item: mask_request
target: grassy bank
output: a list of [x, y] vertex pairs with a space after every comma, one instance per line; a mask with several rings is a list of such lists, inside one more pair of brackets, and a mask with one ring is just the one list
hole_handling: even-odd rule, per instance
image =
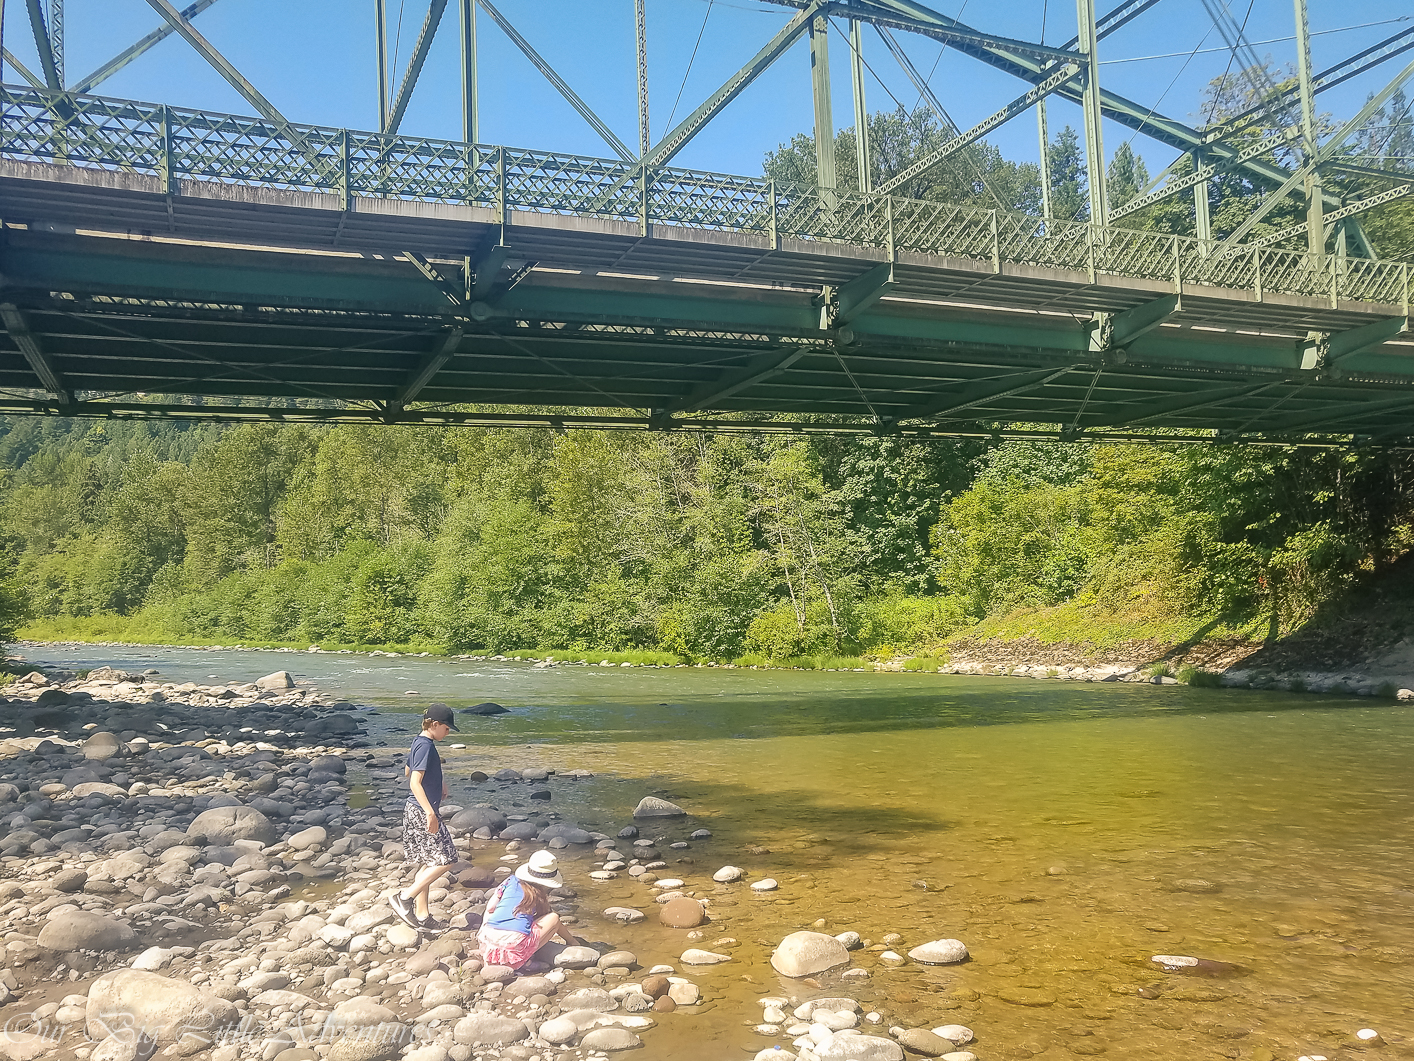
[[[447, 646], [420, 642], [405, 644], [340, 644], [331, 642], [265, 641], [248, 640], [236, 642], [201, 639], [153, 628], [138, 621], [140, 617], [106, 616], [62, 618], [31, 622], [19, 631], [18, 639], [32, 642], [120, 644], [206, 648], [213, 647], [307, 650], [313, 647], [332, 652], [390, 652], [453, 657]], [[669, 652], [646, 650], [618, 651], [549, 649], [541, 648], [499, 653], [503, 659], [526, 661], [552, 660], [558, 663], [604, 664], [665, 667], [697, 664], [746, 668], [820, 670], [874, 670], [875, 662], [858, 656], [815, 655], [773, 659], [755, 654], [720, 660], [691, 660]], [[471, 652], [471, 658], [491, 658], [490, 652]]]

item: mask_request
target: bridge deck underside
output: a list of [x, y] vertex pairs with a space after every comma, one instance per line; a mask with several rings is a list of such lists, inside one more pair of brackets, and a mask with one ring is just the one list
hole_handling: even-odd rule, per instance
[[[0, 298], [22, 314], [29, 339], [0, 332], [0, 409], [98, 414], [179, 415], [240, 416], [535, 422], [535, 415], [608, 426], [761, 420], [785, 417], [930, 434], [962, 433], [1014, 422], [1139, 433], [1167, 429], [1298, 437], [1311, 432], [1401, 441], [1414, 403], [1414, 344], [1395, 340], [1352, 354], [1333, 373], [1302, 370], [1301, 341], [1308, 331], [1338, 333], [1400, 314], [1403, 307], [1184, 286], [1180, 309], [1118, 354], [1091, 351], [1084, 324], [1092, 312], [1122, 313], [1173, 293], [1173, 283], [900, 252], [888, 294], [849, 321], [847, 334], [821, 328], [818, 296], [822, 285], [845, 285], [886, 260], [882, 249], [786, 238], [777, 247], [757, 234], [652, 225], [646, 237], [630, 222], [554, 214], [512, 213], [503, 227], [486, 208], [362, 198], [346, 213], [330, 195], [183, 181], [176, 197], [157, 194], [143, 175], [0, 162], [0, 211], [7, 226], [0, 254]], [[480, 260], [503, 239], [511, 264], [539, 264], [477, 317], [400, 256], [418, 251], [460, 288], [462, 256]], [[34, 363], [38, 351], [72, 397], [45, 394]]]

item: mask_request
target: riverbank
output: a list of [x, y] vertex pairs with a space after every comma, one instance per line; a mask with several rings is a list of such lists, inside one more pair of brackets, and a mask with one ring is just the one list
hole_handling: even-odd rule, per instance
[[[451, 927], [436, 936], [402, 925], [386, 902], [387, 889], [408, 875], [402, 859], [403, 748], [369, 747], [365, 712], [274, 672], [253, 683], [179, 684], [105, 668], [67, 682], [26, 674], [0, 697], [0, 803], [10, 815], [0, 836], [0, 926], [7, 944], [0, 976], [0, 1054], [12, 1061], [52, 1056], [100, 1061], [144, 1061], [149, 1056], [343, 1061], [591, 1058], [647, 1044], [673, 1057], [695, 1040], [721, 992], [703, 972], [730, 961], [741, 942], [727, 935], [736, 905], [757, 896], [769, 902], [780, 884], [721, 863], [727, 857], [680, 807], [648, 795], [616, 837], [584, 829], [552, 809], [550, 801], [593, 776], [585, 770], [518, 769], [483, 755], [443, 808], [461, 858], [431, 892], [431, 910]], [[914, 941], [914, 959], [896, 953], [904, 937], [785, 933], [771, 960], [791, 990], [764, 998], [759, 1011], [730, 1015], [734, 1056], [763, 1049], [771, 1058], [903, 1060], [905, 1051], [972, 1061], [955, 997], [938, 1006], [933, 1021], [902, 1023], [869, 983], [876, 971], [954, 964], [967, 956], [957, 941]], [[616, 939], [642, 925], [634, 950], [610, 942], [544, 949], [519, 973], [482, 962], [473, 937], [489, 890], [533, 851], [556, 850], [570, 885], [555, 895], [555, 909], [580, 937]]]
[[[688, 663], [662, 653], [518, 652], [503, 654], [466, 654], [282, 645], [175, 645], [212, 651], [265, 651], [296, 654], [363, 655], [372, 658], [443, 658], [461, 661], [520, 662], [541, 670], [556, 667], [691, 668], [907, 672], [1067, 681], [1215, 687], [1371, 697], [1414, 702], [1414, 642], [1403, 639], [1350, 666], [1312, 668], [1292, 664], [1304, 651], [1247, 641], [1213, 641], [1180, 646], [1151, 640], [1116, 641], [1102, 647], [1090, 642], [1053, 642], [1032, 637], [982, 638], [962, 636], [949, 641], [932, 654], [895, 657], [880, 661], [849, 657], [825, 657], [774, 662], [765, 660]], [[159, 647], [140, 642], [106, 641], [27, 641], [14, 643], [16, 648], [52, 646]], [[28, 666], [23, 654], [7, 658], [0, 679], [12, 680]]]

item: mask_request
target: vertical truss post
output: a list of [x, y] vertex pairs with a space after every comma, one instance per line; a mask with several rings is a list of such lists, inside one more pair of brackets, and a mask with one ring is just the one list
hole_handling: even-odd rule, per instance
[[[1205, 255], [1212, 238], [1211, 219], [1209, 197], [1209, 185], [1207, 181], [1201, 181], [1193, 188], [1195, 216], [1195, 234], [1202, 244]], [[1191, 157], [1195, 172], [1202, 168], [1204, 161], [1201, 151], [1193, 151]]]
[[1318, 255], [1325, 253], [1325, 233], [1322, 219], [1323, 207], [1323, 193], [1321, 177], [1316, 163], [1318, 150], [1311, 65], [1307, 0], [1294, 0], [1298, 57], [1298, 75], [1302, 112], [1302, 132], [1303, 148], [1308, 169], [1305, 180], [1305, 192], [1307, 200], [1307, 222], [1308, 252]]
[[164, 103], [161, 107], [160, 129], [162, 148], [159, 176], [162, 184], [162, 194], [169, 197], [175, 193], [176, 182], [173, 143], [173, 128], [170, 107]]
[[346, 214], [352, 210], [352, 190], [350, 184], [349, 139], [349, 133], [347, 128], [340, 130], [339, 147], [339, 160], [338, 191], [341, 201], [341, 208]]
[[649, 169], [645, 162], [639, 164], [639, 219], [640, 235], [646, 238], [649, 234], [649, 194], [650, 186]]
[[893, 206], [894, 200], [892, 194], [886, 198], [887, 243], [886, 248], [890, 263], [897, 262], [897, 255], [895, 237], [894, 212]]
[[61, 89], [66, 85], [64, 40], [65, 38], [64, 0], [50, 0], [50, 37], [57, 80]]
[[817, 184], [820, 188], [833, 190], [837, 187], [835, 159], [835, 142], [831, 103], [828, 46], [829, 21], [827, 15], [820, 14], [810, 18], [809, 30], [814, 113], [815, 142], [817, 161]]
[[638, 111], [640, 158], [646, 158], [651, 148], [649, 113], [646, 20], [645, 0], [635, 0], [635, 14], [638, 86]]
[[1106, 174], [1101, 125], [1101, 98], [1095, 10], [1094, 0], [1076, 0], [1080, 53], [1086, 57], [1086, 70], [1083, 83], [1082, 100], [1086, 149], [1087, 172], [1091, 223], [1103, 226], [1108, 224], [1108, 205], [1106, 189]]
[[[506, 191], [506, 174], [505, 147], [497, 147], [496, 172], [496, 222], [503, 227], [507, 224]], [[503, 232], [501, 243], [505, 242]]]
[[387, 131], [389, 106], [389, 78], [387, 44], [386, 0], [375, 0], [377, 72], [379, 103], [378, 112], [380, 133]]
[[779, 250], [780, 246], [778, 227], [778, 204], [776, 183], [773, 178], [769, 183], [768, 191], [769, 203], [769, 242], [772, 250]]
[[476, 0], [461, 0], [460, 7], [461, 71], [463, 122], [463, 140], [467, 143], [476, 143], [479, 139], [479, 117], [476, 20]]
[[861, 21], [850, 19], [851, 68], [855, 125], [856, 152], [859, 190], [866, 193], [872, 191], [871, 157], [865, 89], [865, 70], [862, 53]]
[[1262, 266], [1262, 247], [1256, 247], [1254, 250], [1253, 269], [1254, 277], [1254, 286], [1256, 299], [1259, 303], [1263, 301]]
[[994, 273], [1000, 274], [1002, 270], [998, 211], [994, 207], [990, 211], [990, 230], [992, 254], [992, 264]]
[[1040, 177], [1042, 200], [1042, 215], [1048, 222], [1053, 216], [1051, 172], [1049, 154], [1049, 145], [1047, 103], [1046, 98], [1042, 97], [1037, 102], [1037, 116], [1040, 153]]

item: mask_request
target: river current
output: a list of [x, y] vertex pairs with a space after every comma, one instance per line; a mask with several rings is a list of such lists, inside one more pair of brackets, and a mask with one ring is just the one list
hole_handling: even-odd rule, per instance
[[[613, 836], [644, 794], [664, 795], [692, 812], [687, 827], [713, 831], [669, 871], [715, 898], [705, 941], [734, 937], [733, 962], [692, 973], [712, 1001], [693, 1017], [665, 1022], [650, 1042], [654, 1056], [677, 1041], [684, 1057], [743, 1057], [781, 1040], [753, 1034], [763, 995], [811, 993], [771, 972], [770, 949], [783, 935], [822, 920], [831, 934], [853, 929], [876, 944], [895, 931], [910, 946], [952, 936], [968, 944], [972, 960], [960, 966], [887, 968], [872, 950], [854, 955], [872, 977], [843, 984], [889, 1026], [969, 1025], [982, 1060], [1029, 1057], [1205, 1058], [1414, 1057], [1414, 710], [1401, 705], [1315, 695], [917, 674], [583, 667], [537, 670], [521, 663], [316, 653], [56, 645], [22, 647], [30, 661], [67, 669], [156, 667], [166, 681], [248, 680], [281, 668], [328, 694], [377, 709], [368, 722], [372, 741], [406, 748], [423, 705], [435, 699], [459, 707], [490, 700], [512, 709], [500, 718], [468, 717], [444, 754], [455, 803], [478, 802], [470, 771], [536, 766], [593, 771], [595, 778], [557, 792], [554, 811]], [[593, 922], [598, 909], [617, 904], [652, 909], [645, 888], [627, 880], [591, 885], [587, 854], [572, 869], [593, 934], [647, 955], [675, 955], [690, 944], [651, 919], [630, 929]], [[726, 863], [781, 883], [765, 897], [712, 886], [710, 873]], [[1165, 973], [1152, 955], [1192, 956], [1234, 966], [1225, 977]], [[1353, 1034], [1373, 1027], [1382, 1039], [1363, 1048]]]

